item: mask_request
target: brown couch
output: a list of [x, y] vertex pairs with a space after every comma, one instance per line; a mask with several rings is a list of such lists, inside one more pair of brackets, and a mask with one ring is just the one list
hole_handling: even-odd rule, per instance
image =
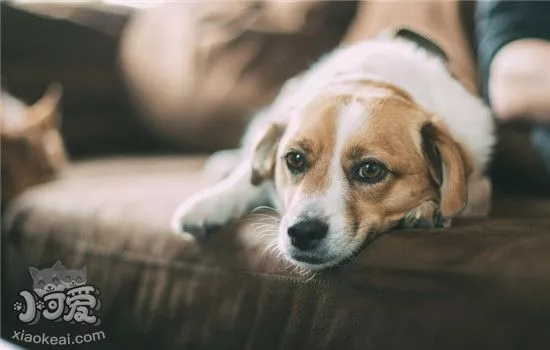
[[[378, 238], [345, 265], [314, 274], [299, 270], [282, 261], [266, 248], [270, 237], [260, 236], [254, 226], [257, 216], [223, 229], [215, 238], [202, 242], [172, 235], [168, 228], [170, 215], [180, 201], [205, 185], [200, 173], [203, 156], [157, 154], [162, 147], [141, 148], [130, 155], [108, 154], [102, 146], [92, 152], [94, 144], [107, 137], [94, 128], [97, 137], [89, 143], [74, 138], [68, 143], [70, 154], [79, 154], [81, 145], [85, 145], [83, 154], [96, 154], [94, 159], [74, 158], [74, 164], [55, 181], [29, 190], [10, 206], [3, 222], [2, 241], [2, 337], [7, 339], [22, 328], [26, 333], [57, 335], [69, 333], [73, 335], [102, 331], [107, 339], [87, 344], [84, 348], [105, 349], [446, 349], [549, 349], [550, 343], [550, 199], [501, 186], [495, 195], [493, 213], [486, 219], [459, 220], [449, 229], [394, 231]], [[24, 325], [18, 319], [14, 304], [21, 299], [19, 292], [33, 286], [28, 267], [48, 267], [57, 261], [74, 268], [87, 266], [87, 282], [100, 290], [101, 309], [96, 312], [103, 323], [97, 326], [40, 321], [34, 325]], [[128, 119], [140, 133], [147, 133], [140, 118], [131, 111], [114, 121], [115, 113], [110, 128], [121, 133], [119, 121]], [[504, 174], [509, 162], [506, 155], [500, 155], [505, 168], [494, 168], [495, 178], [508, 185], [510, 181]], [[68, 103], [76, 103], [69, 91], [87, 101], [69, 81], [65, 81]], [[65, 112], [65, 118], [87, 118], [75, 108], [72, 113]], [[13, 74], [10, 78], [23, 94], [26, 86]], [[111, 93], [106, 95], [114, 106], [120, 106]], [[200, 149], [203, 133], [192, 144]], [[2, 73], [10, 63], [3, 62]]]

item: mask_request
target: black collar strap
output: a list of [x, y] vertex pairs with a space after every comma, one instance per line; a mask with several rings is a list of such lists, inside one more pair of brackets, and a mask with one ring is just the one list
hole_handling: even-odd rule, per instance
[[414, 31], [408, 28], [390, 28], [384, 32], [379, 36], [388, 39], [404, 39], [411, 42], [415, 43], [419, 47], [423, 49], [429, 53], [439, 58], [448, 64], [449, 60], [447, 55], [440, 46], [425, 36]]

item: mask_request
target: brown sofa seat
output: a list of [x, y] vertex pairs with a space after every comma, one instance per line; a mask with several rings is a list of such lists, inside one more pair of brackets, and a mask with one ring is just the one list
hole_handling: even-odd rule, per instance
[[[11, 267], [3, 270], [2, 335], [7, 338], [21, 326], [12, 308], [19, 292], [32, 286], [28, 266], [47, 267], [59, 260], [69, 267], [87, 266], [89, 283], [100, 288], [102, 329], [107, 337], [100, 348], [169, 349], [461, 349], [547, 349], [550, 342], [550, 254], [550, 202], [526, 198], [498, 198], [495, 218], [459, 221], [451, 229], [396, 231], [384, 235], [368, 246], [349, 263], [334, 269], [313, 274], [295, 268], [277, 259], [266, 247], [270, 237], [261, 236], [248, 218], [205, 242], [171, 234], [168, 229], [171, 213], [182, 199], [199, 188], [202, 158], [162, 157], [155, 156], [93, 160], [76, 163], [59, 180], [30, 190], [12, 206], [2, 234], [2, 265]], [[520, 201], [525, 212], [510, 210]], [[65, 332], [65, 327], [55, 327], [48, 333]], [[39, 322], [32, 330], [37, 332], [45, 326]]]

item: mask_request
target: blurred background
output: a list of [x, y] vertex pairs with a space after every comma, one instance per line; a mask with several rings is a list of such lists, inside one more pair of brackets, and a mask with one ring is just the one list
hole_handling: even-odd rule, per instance
[[59, 82], [63, 87], [62, 111], [65, 117], [62, 121], [61, 131], [69, 153], [73, 157], [116, 152], [124, 152], [155, 148], [157, 144], [154, 135], [136, 117], [136, 111], [132, 108], [118, 63], [118, 52], [122, 33], [132, 15], [139, 7], [140, 2], [128, 2], [122, 6], [106, 1], [81, 3], [71, 2], [3, 1], [1, 6], [2, 24], [1, 40], [2, 44], [2, 89], [29, 104], [36, 102], [52, 82]]
[[64, 2], [2, 1], [2, 87], [13, 95], [29, 103], [36, 101], [53, 81], [60, 82], [64, 89], [62, 133], [70, 155], [74, 157], [103, 153], [167, 150], [190, 152], [205, 152], [236, 145], [245, 122], [258, 107], [267, 104], [285, 79], [303, 69], [320, 55], [337, 44], [353, 15], [355, 3], [328, 4], [265, 2], [194, 2], [130, 1]]

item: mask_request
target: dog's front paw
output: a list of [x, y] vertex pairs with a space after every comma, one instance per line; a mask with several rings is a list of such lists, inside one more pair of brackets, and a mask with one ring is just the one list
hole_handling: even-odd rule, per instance
[[433, 201], [426, 201], [421, 204], [417, 207], [405, 214], [404, 218], [401, 221], [399, 226], [402, 228], [440, 228], [445, 226], [444, 221], [439, 209], [438, 205]]
[[218, 196], [206, 193], [200, 193], [183, 202], [176, 210], [173, 215], [171, 223], [172, 231], [176, 233], [188, 233], [200, 238], [207, 237], [212, 233], [220, 229], [235, 218], [233, 207], [230, 203], [224, 201]]

